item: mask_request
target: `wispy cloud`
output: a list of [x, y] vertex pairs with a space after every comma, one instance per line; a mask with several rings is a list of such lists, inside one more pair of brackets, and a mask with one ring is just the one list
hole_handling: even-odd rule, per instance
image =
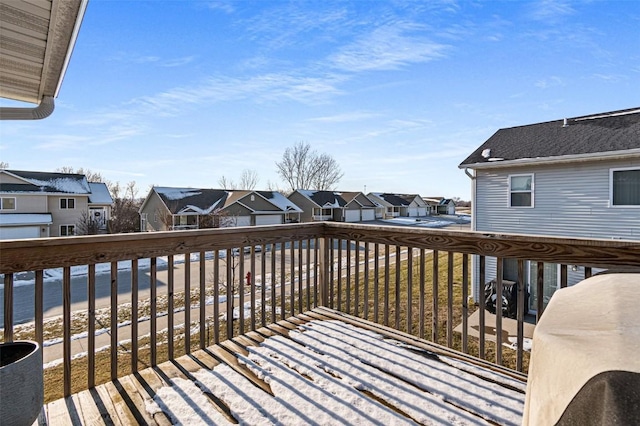
[[351, 112], [329, 116], [317, 117], [309, 119], [308, 121], [315, 122], [330, 123], [353, 122], [366, 120], [380, 116], [380, 113], [364, 112]]
[[529, 16], [534, 20], [546, 22], [554, 22], [567, 16], [575, 13], [574, 9], [568, 1], [560, 0], [544, 0], [533, 4]]
[[144, 65], [155, 64], [162, 67], [176, 67], [188, 64], [194, 60], [196, 56], [186, 56], [182, 57], [165, 59], [156, 55], [142, 55], [130, 52], [118, 52], [117, 54], [107, 58], [108, 61], [119, 62], [140, 65]]
[[216, 10], [224, 12], [228, 14], [232, 14], [235, 10], [235, 8], [233, 2], [229, 1], [211, 1], [207, 3], [207, 7], [212, 10]]
[[187, 56], [180, 58], [176, 58], [162, 61], [160, 65], [164, 67], [177, 67], [189, 64], [190, 63], [195, 59], [195, 56]]
[[91, 138], [88, 136], [83, 136], [64, 134], [52, 134], [47, 136], [46, 141], [36, 145], [37, 149], [49, 151], [62, 151], [70, 149], [74, 149], [80, 146], [85, 145], [91, 142]]
[[202, 84], [186, 87], [175, 88], [152, 96], [142, 97], [132, 101], [139, 109], [160, 114], [174, 114], [184, 109], [185, 105], [194, 106], [229, 101], [250, 99], [257, 103], [290, 100], [307, 104], [316, 104], [324, 102], [331, 97], [341, 93], [337, 86], [344, 79], [340, 76], [334, 75], [316, 77], [310, 76], [299, 76], [283, 73], [274, 73], [247, 77], [247, 78], [213, 77]]
[[541, 88], [542, 89], [546, 89], [559, 86], [564, 86], [565, 84], [563, 80], [559, 77], [555, 76], [552, 76], [547, 78], [539, 80], [535, 83], [535, 87]]
[[605, 81], [610, 82], [616, 82], [626, 80], [627, 78], [626, 76], [618, 74], [604, 74], [598, 73], [593, 75], [594, 78]]
[[354, 42], [345, 46], [337, 53], [329, 56], [329, 65], [337, 69], [350, 72], [357, 72], [375, 70], [390, 70], [397, 69], [409, 64], [425, 62], [444, 57], [447, 46], [434, 42], [423, 36], [410, 34], [415, 33], [418, 28], [413, 24], [393, 23], [378, 28], [367, 34], [360, 37]]
[[266, 9], [262, 14], [251, 17], [237, 23], [245, 28], [245, 32], [249, 38], [271, 49], [281, 49], [293, 46], [306, 46], [329, 40], [343, 33], [349, 26], [349, 14], [346, 6], [335, 7], [335, 3], [332, 7], [306, 8], [303, 3], [290, 2], [292, 3], [279, 3], [283, 6]]

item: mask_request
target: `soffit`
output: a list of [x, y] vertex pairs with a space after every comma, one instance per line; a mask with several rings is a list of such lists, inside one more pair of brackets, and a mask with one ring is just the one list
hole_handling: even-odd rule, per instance
[[20, 101], [39, 104], [44, 97], [56, 98], [66, 67], [86, 4], [86, 0], [0, 0], [0, 97]]

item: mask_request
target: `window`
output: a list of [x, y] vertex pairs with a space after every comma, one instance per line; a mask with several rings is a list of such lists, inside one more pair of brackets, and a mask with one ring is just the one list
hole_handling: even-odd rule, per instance
[[526, 175], [509, 175], [510, 207], [533, 207], [533, 174], [528, 174]]
[[332, 214], [332, 209], [326, 209], [318, 208], [314, 208], [313, 212], [314, 216], [331, 216]]
[[640, 169], [636, 168], [637, 169], [611, 169], [610, 188], [610, 198], [613, 206], [640, 206]]
[[61, 225], [60, 228], [60, 236], [70, 236], [75, 235], [75, 225]]
[[75, 209], [75, 199], [73, 198], [61, 198], [60, 201], [60, 209]]
[[4, 198], [0, 198], [0, 209], [5, 210], [15, 210], [16, 208], [16, 198], [8, 198], [2, 197]]

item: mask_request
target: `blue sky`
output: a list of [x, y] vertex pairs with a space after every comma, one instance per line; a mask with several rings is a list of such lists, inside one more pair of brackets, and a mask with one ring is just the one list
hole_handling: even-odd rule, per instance
[[0, 159], [14, 169], [52, 171], [65, 165], [100, 172], [107, 179], [124, 183], [135, 180], [142, 196], [151, 185], [217, 188], [221, 176], [237, 181], [244, 169], [255, 170], [260, 180], [257, 189], [286, 186], [276, 173], [276, 165], [286, 148], [302, 141], [335, 158], [344, 172], [338, 190], [409, 193], [470, 199], [470, 181], [457, 164], [500, 128], [640, 106], [640, 3], [632, 0], [571, 2], [559, 1], [510, 2], [444, 1], [232, 1], [122, 1], [90, 0], [77, 43], [52, 116], [37, 122], [0, 121]]

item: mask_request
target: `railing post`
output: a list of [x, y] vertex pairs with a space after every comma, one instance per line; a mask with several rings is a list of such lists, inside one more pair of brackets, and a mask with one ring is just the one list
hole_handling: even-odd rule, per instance
[[4, 279], [4, 342], [13, 342], [13, 274], [5, 274]]
[[329, 292], [329, 265], [328, 261], [329, 257], [329, 249], [326, 236], [318, 239], [319, 247], [319, 257], [318, 261], [319, 281], [320, 296], [321, 306], [327, 307], [329, 304], [329, 300], [328, 296]]

